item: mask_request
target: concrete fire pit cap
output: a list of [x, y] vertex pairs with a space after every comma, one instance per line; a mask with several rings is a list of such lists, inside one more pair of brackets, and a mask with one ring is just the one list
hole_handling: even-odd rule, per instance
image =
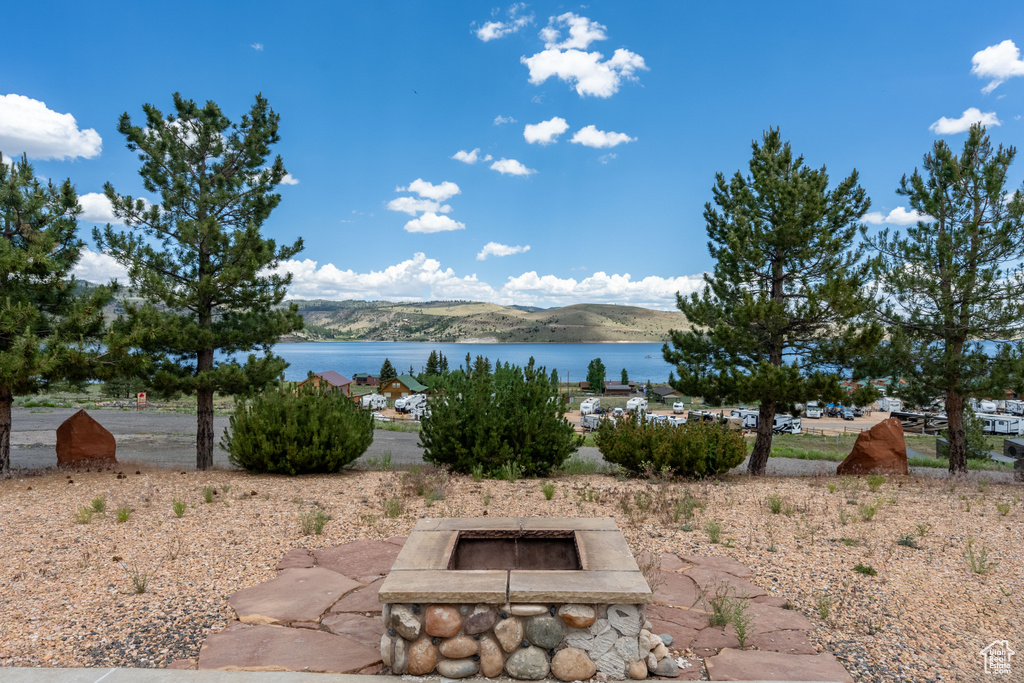
[[[651, 591], [619, 529], [612, 518], [567, 518], [511, 517], [507, 518], [456, 518], [422, 519], [418, 521], [379, 590], [378, 596], [381, 603], [426, 603], [443, 602], [501, 604], [509, 602], [639, 604], [652, 602]], [[523, 568], [494, 570], [449, 570], [453, 553], [461, 535], [477, 537], [492, 534], [501, 538], [541, 538], [555, 534], [573, 538], [579, 557], [580, 570], [532, 570]]]

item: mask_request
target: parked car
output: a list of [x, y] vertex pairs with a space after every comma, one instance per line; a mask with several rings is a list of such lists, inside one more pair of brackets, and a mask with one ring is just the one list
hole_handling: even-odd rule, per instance
[[863, 417], [864, 413], [864, 412], [862, 408], [858, 406], [853, 406], [852, 408], [854, 416], [855, 417]]
[[612, 411], [612, 418], [617, 419], [624, 415], [626, 411], [620, 407], [615, 407]]
[[685, 412], [685, 405], [683, 401], [677, 401], [672, 404], [673, 414], [681, 414]]
[[855, 416], [853, 410], [849, 408], [843, 408], [840, 413], [843, 420], [854, 420]]

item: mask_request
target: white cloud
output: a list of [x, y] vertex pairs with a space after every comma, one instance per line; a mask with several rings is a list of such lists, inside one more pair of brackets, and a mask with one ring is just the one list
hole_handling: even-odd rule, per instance
[[589, 125], [576, 132], [570, 141], [574, 143], [597, 149], [614, 147], [618, 145], [630, 142], [636, 139], [622, 133], [598, 130], [595, 125]]
[[976, 53], [972, 58], [972, 67], [971, 72], [979, 78], [988, 78], [993, 79], [982, 89], [982, 93], [988, 94], [1009, 78], [1016, 76], [1024, 76], [1024, 59], [1021, 58], [1020, 51], [1012, 40], [1005, 40], [998, 44], [990, 46]]
[[402, 192], [406, 191], [416, 193], [422, 197], [441, 202], [462, 192], [455, 182], [445, 181], [438, 185], [434, 185], [431, 183], [418, 178], [406, 187], [397, 187], [395, 192]]
[[389, 201], [386, 208], [392, 211], [403, 212], [413, 216], [420, 212], [445, 213], [451, 212], [451, 206], [446, 204], [442, 206], [439, 202], [427, 199], [410, 197], [400, 197]]
[[568, 129], [568, 125], [565, 119], [555, 116], [552, 119], [535, 124], [527, 124], [524, 129], [524, 138], [529, 143], [537, 143], [542, 145], [546, 145], [555, 141], [555, 138], [563, 133]]
[[[82, 221], [94, 223], [109, 223], [115, 225], [123, 225], [124, 223], [114, 215], [112, 206], [105, 194], [90, 192], [79, 196], [78, 201], [83, 210], [79, 217]], [[148, 200], [142, 198], [145, 207], [149, 208], [151, 204]]]
[[532, 22], [534, 18], [533, 14], [525, 15], [520, 14], [526, 7], [526, 3], [517, 3], [510, 6], [507, 21], [488, 21], [475, 32], [480, 41], [486, 42], [503, 37], [506, 35], [515, 33]]
[[498, 126], [511, 123], [515, 123], [517, 120], [510, 116], [505, 116], [499, 115], [495, 117], [494, 122], [493, 122], [495, 126]]
[[651, 276], [635, 281], [627, 274], [609, 274], [599, 271], [579, 281], [574, 278], [559, 278], [553, 275], [539, 276], [534, 270], [517, 277], [510, 277], [501, 290], [502, 294], [519, 304], [532, 305], [559, 306], [586, 302], [627, 304], [667, 310], [674, 308], [676, 291], [686, 295], [703, 289], [704, 283], [702, 275], [667, 278]]
[[494, 289], [474, 276], [457, 277], [451, 268], [442, 269], [439, 261], [427, 258], [424, 253], [416, 253], [412, 258], [378, 271], [359, 273], [352, 270], [340, 270], [330, 263], [319, 267], [317, 262], [309, 259], [280, 262], [276, 271], [282, 274], [291, 272], [293, 279], [288, 292], [289, 298], [364, 299], [372, 300], [381, 299], [397, 301], [409, 300], [464, 299], [483, 301], [494, 301], [499, 297]]
[[530, 169], [517, 160], [503, 158], [494, 162], [490, 167], [493, 170], [499, 171], [502, 175], [506, 174], [521, 176], [527, 176], [536, 173], [536, 169]]
[[300, 181], [293, 176], [289, 173], [286, 173], [282, 179], [280, 184], [287, 185], [297, 185]]
[[605, 165], [609, 163], [610, 161], [615, 159], [617, 155], [614, 153], [608, 153], [599, 157], [598, 159], [600, 163]]
[[876, 225], [883, 224], [891, 224], [903, 226], [910, 225], [914, 225], [920, 221], [931, 221], [931, 217], [920, 213], [915, 209], [908, 211], [902, 206], [891, 210], [886, 216], [879, 212], [869, 212], [865, 214], [862, 220], [867, 223]]
[[422, 215], [407, 222], [404, 228], [407, 232], [414, 233], [433, 233], [465, 229], [465, 224], [455, 221], [447, 216], [443, 216], [433, 212], [427, 212]]
[[555, 306], [583, 303], [614, 303], [644, 306], [664, 310], [674, 310], [677, 290], [685, 295], [703, 288], [703, 275], [696, 275], [668, 278], [653, 276], [634, 281], [629, 274], [620, 275], [597, 272], [581, 280], [538, 274], [533, 271], [509, 278], [499, 289], [479, 280], [475, 274], [460, 277], [450, 268], [442, 268], [441, 263], [418, 252], [412, 258], [379, 271], [361, 273], [350, 270], [340, 270], [330, 263], [320, 266], [313, 259], [281, 261], [276, 270], [281, 273], [291, 273], [294, 277], [287, 296], [297, 298], [414, 300], [463, 299], [508, 304]]
[[460, 150], [450, 158], [472, 165], [478, 162], [476, 161], [490, 161], [492, 158], [490, 154], [485, 155], [481, 157], [479, 148], [476, 148], [471, 151]]
[[603, 54], [596, 52], [586, 52], [576, 49], [561, 50], [553, 47], [528, 57], [521, 57], [520, 61], [529, 68], [531, 84], [538, 85], [552, 77], [557, 77], [563, 81], [574, 85], [575, 89], [580, 96], [590, 95], [603, 98], [609, 97], [618, 91], [622, 79], [637, 80], [636, 71], [648, 69], [642, 56], [621, 48], [616, 50], [611, 59], [603, 61]]
[[102, 146], [101, 136], [93, 129], [80, 130], [74, 117], [70, 114], [60, 114], [49, 109], [43, 102], [16, 94], [0, 95], [0, 152], [9, 157], [20, 157], [23, 153], [34, 159], [47, 160], [51, 159], [64, 160], [78, 157], [93, 158], [100, 154]]
[[264, 49], [264, 45], [261, 43], [257, 42], [250, 45], [250, 46], [253, 50], [262, 52]]
[[[594, 41], [606, 39], [606, 27], [585, 17], [578, 16], [570, 11], [556, 17], [550, 17], [547, 27], [541, 30], [540, 35], [545, 42], [545, 48], [572, 49], [585, 49]], [[561, 28], [568, 28], [569, 36], [563, 42], [561, 38]]]
[[929, 126], [929, 130], [939, 135], [961, 133], [970, 129], [971, 125], [979, 123], [985, 126], [1001, 126], [995, 112], [982, 112], [976, 108], [972, 107], [965, 110], [960, 118], [955, 119], [942, 117]]
[[515, 245], [517, 246], [506, 245], [494, 242], [488, 242], [476, 256], [476, 260], [484, 261], [490, 255], [500, 257], [522, 253], [530, 250], [530, 245]]
[[72, 270], [72, 274], [77, 278], [91, 283], [104, 284], [113, 279], [127, 281], [127, 270], [113, 258], [101, 252], [95, 252], [86, 247], [82, 249], [79, 261]]

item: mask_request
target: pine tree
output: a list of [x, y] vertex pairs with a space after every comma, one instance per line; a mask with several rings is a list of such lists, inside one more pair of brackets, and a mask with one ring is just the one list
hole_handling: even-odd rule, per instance
[[382, 385], [389, 380], [397, 378], [397, 373], [395, 369], [388, 358], [386, 358], [382, 365], [379, 373], [380, 377], [379, 378], [380, 384]]
[[449, 367], [447, 359], [444, 354], [439, 352], [439, 373], [442, 375], [447, 375], [449, 372]]
[[[301, 251], [301, 239], [290, 246], [277, 246], [274, 240], [263, 238], [259, 230], [282, 198], [273, 192], [287, 173], [279, 156], [267, 167], [271, 146], [278, 142], [279, 117], [261, 95], [236, 125], [212, 101], [201, 107], [175, 93], [173, 112], [166, 116], [153, 105], [144, 105], [145, 126], [136, 126], [125, 112], [117, 128], [126, 137], [128, 149], [138, 152], [144, 189], [159, 194], [159, 205], [149, 206], [143, 200], [118, 194], [109, 182], [104, 188], [115, 215], [128, 229], [122, 233], [109, 226], [93, 232], [97, 243], [127, 269], [133, 288], [145, 302], [139, 306], [126, 305], [127, 321], [150, 330], [140, 348], [154, 358], [154, 388], [165, 392], [180, 391], [197, 395], [197, 469], [207, 469], [213, 465], [213, 392], [242, 393], [260, 389], [279, 376], [287, 364], [269, 350], [281, 335], [302, 328], [302, 319], [295, 304], [281, 307], [291, 276], [275, 273], [276, 265]], [[263, 356], [249, 355], [245, 363], [217, 358], [216, 353], [233, 354], [260, 350]]]
[[[101, 353], [98, 343], [104, 331], [103, 307], [112, 297], [112, 288], [85, 288], [69, 274], [79, 259], [83, 244], [77, 237], [77, 217], [81, 212], [76, 193], [68, 179], [59, 185], [48, 182], [45, 186], [38, 180], [26, 156], [10, 165], [0, 154], [0, 479], [10, 477], [10, 442], [13, 395], [35, 392], [48, 381], [63, 379], [77, 381], [95, 374]], [[106, 344], [109, 357], [110, 339]]]
[[[965, 398], [997, 394], [1009, 381], [1006, 364], [1020, 366], [1021, 343], [1006, 341], [1024, 338], [1024, 269], [1024, 188], [1009, 196], [1006, 179], [1016, 152], [1015, 148], [993, 148], [983, 126], [972, 126], [960, 156], [955, 155], [944, 140], [937, 141], [923, 162], [923, 173], [915, 169], [910, 177], [903, 176], [898, 191], [923, 218], [904, 234], [882, 231], [873, 242], [882, 255], [883, 265], [880, 281], [889, 303], [880, 310], [881, 319], [890, 326], [890, 340], [882, 357], [886, 370], [909, 381], [903, 394], [931, 400], [942, 395], [948, 420], [950, 474], [961, 474], [968, 470], [964, 418]], [[988, 353], [982, 342], [996, 345], [996, 354]], [[1019, 377], [1019, 369], [1008, 369]]]
[[[818, 369], [849, 365], [852, 356], [876, 345], [882, 335], [879, 326], [855, 324], [872, 303], [867, 288], [872, 269], [862, 246], [854, 247], [855, 238], [864, 229], [857, 223], [869, 207], [869, 199], [858, 185], [856, 171], [829, 191], [827, 171], [808, 168], [774, 128], [764, 134], [762, 143], [753, 142], [749, 177], [738, 172], [730, 179], [717, 173], [712, 202], [706, 205], [704, 214], [714, 272], [706, 275], [703, 294], [677, 298], [677, 304], [693, 327], [690, 332], [671, 331], [671, 343], [662, 350], [666, 361], [676, 366], [679, 378], [671, 385], [684, 394], [702, 396], [714, 405], [725, 401], [760, 402], [757, 435], [747, 469], [752, 474], [764, 474], [772, 443], [772, 429], [776, 410], [804, 400], [812, 389], [808, 376]], [[828, 374], [829, 383], [838, 388], [838, 376]]]
[[606, 370], [604, 365], [600, 358], [595, 358], [588, 364], [587, 379], [591, 389], [594, 393], [601, 394], [604, 390], [604, 383], [606, 374]]
[[439, 359], [436, 351], [432, 350], [428, 358], [425, 369], [424, 374], [428, 376], [434, 376], [439, 374]]
[[623, 368], [621, 372], [621, 382], [623, 385], [627, 385], [629, 380], [628, 379], [628, 374], [626, 368]]

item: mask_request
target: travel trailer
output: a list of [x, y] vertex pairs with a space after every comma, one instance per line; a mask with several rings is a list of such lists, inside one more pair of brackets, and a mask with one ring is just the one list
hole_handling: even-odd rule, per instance
[[903, 405], [900, 399], [883, 396], [878, 402], [879, 410], [883, 412], [901, 412], [903, 409]]
[[590, 397], [581, 402], [580, 407], [581, 415], [587, 415], [596, 414], [600, 409], [601, 403], [600, 398], [594, 397]]
[[397, 412], [410, 413], [416, 410], [422, 410], [426, 405], [427, 398], [425, 394], [414, 394], [404, 398], [396, 399], [394, 406]]
[[984, 425], [983, 430], [985, 434], [1002, 435], [1012, 435], [1017, 436], [1024, 435], [1024, 417], [1007, 415], [986, 414], [980, 413], [976, 416], [984, 421]]
[[[802, 434], [801, 418], [797, 417], [795, 418], [787, 414], [777, 414], [774, 416], [773, 433], [786, 434]], [[731, 411], [731, 416], [740, 419], [744, 429], [751, 430], [756, 430], [759, 422], [759, 410], [753, 410], [735, 409]]]
[[365, 409], [369, 409], [373, 411], [378, 411], [387, 408], [387, 398], [379, 394], [366, 394], [361, 399], [361, 407]]
[[646, 411], [648, 407], [648, 403], [647, 399], [639, 397], [635, 397], [627, 400], [626, 407], [626, 411], [632, 411], [637, 409]]
[[822, 409], [820, 405], [817, 401], [809, 401], [806, 405], [804, 412], [807, 418], [818, 419], [822, 417]]

